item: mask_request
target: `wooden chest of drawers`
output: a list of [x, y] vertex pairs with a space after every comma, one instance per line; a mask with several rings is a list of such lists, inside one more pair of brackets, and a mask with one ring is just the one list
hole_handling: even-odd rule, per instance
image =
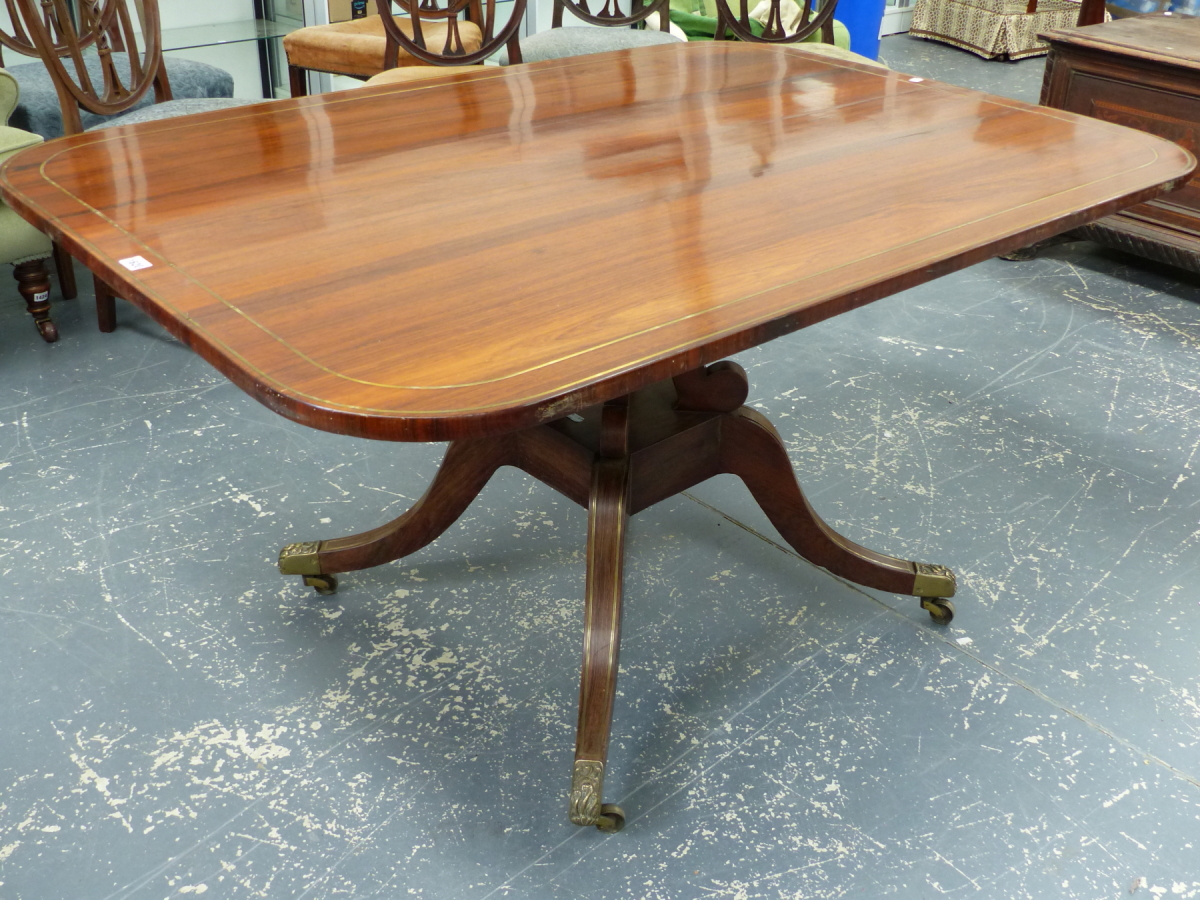
[[[1040, 103], [1128, 126], [1173, 140], [1195, 154], [1200, 143], [1200, 18], [1164, 14], [1120, 19], [1092, 26], [1047, 32], [1041, 36], [1050, 44]], [[1200, 177], [1196, 177], [1179, 191], [1129, 209], [1074, 232], [1076, 236], [1200, 272]]]

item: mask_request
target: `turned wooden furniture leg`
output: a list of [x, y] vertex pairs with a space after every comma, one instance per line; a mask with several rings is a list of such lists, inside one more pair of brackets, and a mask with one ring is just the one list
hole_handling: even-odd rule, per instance
[[53, 255], [56, 271], [59, 280], [61, 296], [65, 299], [75, 299], [77, 295], [77, 288], [73, 264], [73, 259], [67, 251], [56, 241], [53, 245]]
[[93, 276], [93, 280], [96, 300], [96, 307], [99, 330], [105, 333], [112, 333], [116, 327], [116, 318], [115, 295], [108, 285], [97, 276]]
[[410, 554], [432, 542], [457, 520], [501, 465], [516, 464], [515, 444], [509, 437], [454, 441], [449, 447], [437, 475], [421, 499], [404, 514], [391, 522], [366, 532], [337, 539], [290, 544], [282, 548], [278, 563], [281, 573], [302, 575], [306, 585], [313, 587], [322, 595], [336, 592], [337, 582], [334, 573], [357, 570], [383, 564]]
[[955, 594], [956, 580], [952, 571], [944, 566], [910, 562], [865, 548], [837, 533], [820, 518], [809, 504], [795, 476], [782, 441], [769, 421], [755, 410], [744, 407], [725, 417], [721, 422], [720, 471], [739, 476], [777, 530], [801, 556], [838, 576], [862, 585], [894, 593], [916, 595], [937, 624], [949, 624], [955, 609], [948, 599]]
[[605, 404], [602, 415], [600, 451], [594, 464], [589, 513], [583, 657], [575, 758], [569, 800], [569, 818], [576, 826], [593, 825], [605, 832], [617, 832], [624, 826], [624, 813], [618, 806], [602, 803], [603, 785], [618, 671], [625, 533], [629, 514], [629, 475], [627, 398]]
[[27, 304], [28, 309], [41, 336], [47, 342], [56, 342], [59, 336], [56, 325], [50, 320], [50, 306], [49, 299], [50, 283], [44, 260], [38, 259], [19, 263], [14, 266], [14, 276], [17, 281], [18, 290]]

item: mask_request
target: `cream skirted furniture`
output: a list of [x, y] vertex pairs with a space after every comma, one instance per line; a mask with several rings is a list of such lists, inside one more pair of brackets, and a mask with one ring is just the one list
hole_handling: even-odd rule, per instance
[[[395, 58], [388, 61], [388, 37], [382, 17], [378, 14], [359, 19], [326, 25], [309, 26], [293, 32], [282, 39], [288, 62], [292, 97], [308, 95], [306, 71], [314, 71], [345, 75], [364, 79], [395, 68], [434, 68], [433, 72], [421, 72], [417, 77], [441, 74], [430, 62], [417, 58], [406, 48], [393, 43]], [[473, 22], [456, 19], [452, 26], [447, 19], [421, 21], [422, 39], [432, 49], [445, 48], [450, 28], [454, 28], [462, 56], [474, 54], [483, 45], [483, 34], [479, 26]], [[393, 17], [393, 21], [410, 40], [414, 37], [413, 19], [408, 17]]]
[[[0, 261], [12, 264], [19, 291], [26, 303], [41, 336], [49, 343], [58, 339], [58, 331], [50, 317], [49, 289], [50, 285], [45, 260], [53, 255], [58, 263], [64, 296], [75, 296], [73, 273], [62, 268], [71, 266], [69, 257], [55, 253], [50, 239], [19, 216], [14, 210], [0, 202]], [[26, 147], [43, 142], [41, 136], [6, 125], [0, 125], [0, 163]], [[17, 104], [19, 94], [17, 82], [7, 71], [0, 69], [0, 121], [6, 122]]]
[[1046, 53], [1047, 45], [1038, 39], [1039, 32], [1075, 26], [1080, 23], [1081, 3], [1070, 0], [916, 0], [909, 34], [954, 45], [987, 58], [1017, 59]]

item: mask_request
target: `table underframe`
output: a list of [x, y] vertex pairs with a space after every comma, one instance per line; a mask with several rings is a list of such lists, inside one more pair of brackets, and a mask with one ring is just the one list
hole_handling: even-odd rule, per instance
[[618, 669], [625, 537], [628, 517], [720, 473], [739, 476], [775, 527], [800, 556], [846, 580], [883, 591], [917, 596], [936, 624], [948, 624], [953, 616], [954, 573], [946, 567], [908, 561], [864, 548], [834, 531], [810, 506], [796, 478], [782, 440], [765, 416], [743, 405], [749, 392], [746, 374], [738, 364], [726, 360], [662, 382], [567, 418], [510, 434], [451, 442], [439, 471], [424, 496], [402, 516], [378, 528], [349, 537], [287, 545], [279, 554], [280, 571], [303, 576], [305, 583], [326, 595], [337, 590], [335, 574], [377, 566], [406, 556], [431, 543], [462, 515], [496, 470], [505, 464], [521, 469], [589, 510], [583, 656], [575, 760], [568, 803], [571, 822], [617, 832], [625, 822], [621, 808], [601, 802]]

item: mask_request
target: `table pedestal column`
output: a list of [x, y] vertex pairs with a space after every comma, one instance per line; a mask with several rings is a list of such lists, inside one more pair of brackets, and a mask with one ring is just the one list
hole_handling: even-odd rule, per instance
[[436, 539], [461, 515], [500, 465], [516, 466], [589, 509], [583, 664], [576, 752], [569, 807], [572, 822], [617, 831], [625, 823], [621, 809], [601, 802], [618, 664], [625, 530], [627, 517], [721, 473], [740, 477], [777, 530], [802, 557], [849, 581], [888, 592], [915, 595], [937, 624], [949, 624], [954, 614], [955, 575], [946, 567], [906, 561], [865, 548], [837, 533], [814, 512], [795, 477], [782, 440], [765, 416], [743, 405], [749, 390], [744, 370], [733, 362], [722, 362], [649, 387], [576, 416], [508, 435], [452, 442], [441, 467], [425, 495], [406, 514], [378, 528], [350, 537], [287, 545], [279, 556], [281, 572], [300, 575], [321, 594], [336, 591], [336, 573], [368, 568], [407, 556]]

